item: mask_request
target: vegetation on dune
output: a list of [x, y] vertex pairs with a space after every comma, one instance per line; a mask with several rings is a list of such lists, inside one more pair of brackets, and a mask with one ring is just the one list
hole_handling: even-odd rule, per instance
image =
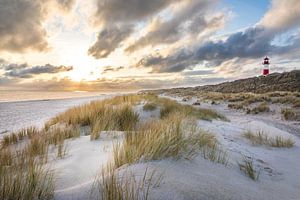
[[157, 107], [157, 105], [156, 104], [152, 102], [150, 102], [146, 103], [143, 107], [143, 110], [146, 111], [152, 111], [156, 109]]
[[126, 131], [134, 129], [139, 119], [139, 117], [137, 113], [133, 111], [133, 105], [139, 102], [143, 99], [141, 95], [128, 95], [126, 96], [118, 96], [111, 99], [104, 100], [100, 101], [95, 101], [88, 104], [77, 107], [72, 108], [50, 120], [46, 125], [46, 130], [50, 127], [55, 124], [63, 123], [75, 126], [85, 126], [87, 125], [91, 127], [91, 140], [98, 139], [100, 135], [100, 131]]
[[160, 100], [160, 105], [161, 103], [162, 107], [160, 111], [160, 116], [162, 119], [169, 116], [171, 113], [173, 116], [174, 112], [183, 114], [184, 115], [188, 116], [195, 117], [198, 119], [206, 120], [219, 119], [226, 121], [228, 121], [228, 119], [224, 116], [217, 112], [210, 109], [200, 108], [196, 108], [190, 105], [183, 105], [173, 100], [165, 99], [165, 98]]
[[97, 116], [93, 121], [91, 125], [91, 139], [98, 139], [101, 131], [110, 131], [114, 130], [123, 131], [129, 131], [134, 129], [137, 124], [139, 120], [139, 115], [134, 111], [133, 110], [132, 106], [128, 104], [124, 104], [122, 105], [111, 107], [109, 106], [105, 107], [101, 114], [97, 115]]
[[265, 103], [261, 103], [257, 106], [252, 109], [248, 109], [247, 112], [247, 114], [251, 114], [249, 113], [255, 114], [267, 112], [271, 111], [270, 110], [270, 109], [267, 103], [263, 102]]
[[159, 185], [160, 177], [158, 180], [154, 180], [155, 171], [149, 172], [147, 167], [143, 175], [137, 176], [133, 173], [129, 171], [126, 171], [123, 173], [118, 172], [110, 162], [106, 167], [102, 168], [101, 172], [96, 178], [94, 184], [92, 188], [92, 196], [96, 194], [100, 194], [102, 200], [145, 200], [149, 199], [150, 186], [156, 187]]
[[238, 103], [230, 103], [229, 105], [228, 103], [228, 108], [239, 110], [243, 110], [244, 108], [244, 106], [242, 104]]
[[2, 148], [0, 151], [0, 199], [6, 200], [17, 199], [53, 199], [54, 189], [53, 172], [47, 167], [44, 164], [46, 161], [44, 156], [46, 155], [47, 151], [44, 147], [44, 143], [40, 143], [39, 139], [33, 139], [24, 149], [20, 150], [10, 147]]
[[286, 109], [282, 109], [281, 112], [282, 116], [285, 120], [289, 120], [300, 121], [300, 113], [293, 110], [289, 108], [284, 108]]
[[238, 163], [241, 171], [242, 171], [250, 178], [255, 181], [257, 181], [259, 177], [259, 171], [256, 170], [253, 164], [253, 160], [245, 157], [244, 158], [242, 163]]
[[[156, 160], [166, 158], [185, 158], [190, 159], [199, 153], [205, 158], [218, 163], [227, 164], [227, 156], [213, 135], [202, 131], [197, 128], [195, 119], [203, 119], [207, 120], [218, 119], [226, 120], [225, 117], [212, 110], [195, 108], [187, 105], [182, 105], [166, 98], [159, 98], [153, 95], [126, 95], [100, 101], [95, 101], [88, 104], [72, 108], [48, 121], [42, 130], [32, 127], [4, 136], [1, 142], [0, 155], [0, 190], [0, 199], [33, 199], [53, 199], [54, 190], [53, 171], [47, 167], [49, 148], [55, 147], [57, 158], [64, 158], [67, 153], [66, 139], [80, 137], [80, 127], [85, 126], [91, 127], [91, 140], [99, 138], [101, 131], [112, 131], [117, 130], [124, 131], [125, 137], [123, 144], [114, 144], [114, 162], [102, 175], [102, 182], [98, 186], [101, 190], [102, 199], [148, 199], [149, 186], [145, 187], [145, 179], [140, 182], [145, 188], [140, 190], [141, 186], [131, 177], [117, 179], [116, 172], [117, 168], [125, 164], [130, 164], [142, 161]], [[143, 111], [160, 109], [160, 119], [139, 123], [139, 116], [134, 110], [134, 106], [140, 103], [144, 104]]]
[[176, 112], [175, 114], [161, 120], [155, 120], [142, 125], [135, 131], [126, 133], [123, 144], [116, 144], [114, 148], [114, 162], [116, 167], [119, 167], [125, 164], [129, 163], [129, 164], [141, 161], [157, 160], [170, 157], [173, 158], [178, 159], [182, 157], [189, 159], [196, 155], [197, 152], [203, 152], [204, 157], [213, 161], [225, 164], [226, 162], [226, 155], [219, 147], [216, 138], [210, 134], [199, 130], [197, 130], [195, 122], [188, 119]]
[[[48, 154], [49, 146], [52, 145], [57, 147], [57, 158], [63, 158], [66, 154], [66, 148], [64, 140], [69, 138], [78, 137], [80, 134], [79, 127], [72, 127], [67, 126], [63, 127], [51, 128], [47, 130], [39, 130], [33, 127], [27, 129], [23, 129], [16, 133], [12, 133], [12, 136], [7, 136], [7, 138], [12, 138], [17, 137], [17, 140], [8, 140], [11, 142], [7, 142], [7, 139], [2, 141], [0, 152], [0, 199], [6, 200], [15, 199], [53, 199], [54, 191], [54, 173], [46, 164], [48, 161]], [[17, 143], [23, 140], [27, 141], [22, 146]]]
[[264, 145], [272, 147], [283, 148], [281, 147], [289, 148], [293, 147], [295, 142], [290, 138], [284, 138], [280, 136], [272, 137], [269, 136], [263, 132], [259, 131], [256, 133], [254, 133], [249, 130], [242, 135], [246, 138], [250, 140], [253, 144], [257, 145]]

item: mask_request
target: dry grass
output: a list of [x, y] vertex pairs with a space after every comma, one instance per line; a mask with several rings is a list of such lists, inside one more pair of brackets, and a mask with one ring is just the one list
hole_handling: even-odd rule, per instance
[[172, 115], [175, 113], [174, 112], [183, 114], [184, 115], [188, 116], [195, 117], [198, 119], [206, 120], [210, 121], [213, 119], [220, 119], [226, 121], [228, 121], [228, 119], [224, 116], [210, 109], [198, 108], [196, 108], [190, 105], [183, 105], [175, 101], [164, 98], [159, 99], [159, 103], [162, 107], [160, 111], [160, 116], [162, 119], [169, 116], [170, 114]]
[[102, 170], [100, 176], [96, 177], [92, 190], [92, 194], [96, 192], [100, 194], [102, 200], [145, 200], [149, 199], [149, 195], [150, 187], [154, 181], [154, 175], [155, 171], [149, 173], [147, 167], [141, 178], [137, 179], [135, 175], [131, 172], [126, 171], [123, 173], [121, 173], [115, 169], [114, 165], [109, 164], [104, 168]]
[[247, 114], [251, 114], [249, 113], [255, 114], [267, 112], [270, 112], [270, 109], [267, 103], [262, 103], [252, 109], [250, 111], [250, 108], [247, 112]]
[[[114, 148], [114, 162], [117, 168], [128, 163], [135, 163], [141, 161], [157, 160], [170, 157], [173, 158], [178, 159], [182, 157], [189, 159], [193, 158], [201, 149], [205, 158], [222, 163], [225, 158], [226, 155], [219, 151], [217, 143], [215, 138], [209, 134], [202, 131], [197, 130], [195, 122], [190, 119], [186, 119], [179, 113], [160, 120], [155, 120], [144, 124], [136, 131], [126, 133], [123, 144], [116, 144]], [[224, 159], [220, 158], [224, 156]]]
[[69, 125], [78, 126], [85, 126], [87, 125], [91, 127], [91, 140], [98, 139], [101, 131], [108, 131], [113, 130], [122, 131], [126, 131], [134, 129], [139, 119], [139, 117], [137, 113], [133, 111], [133, 105], [141, 101], [145, 98], [149, 98], [151, 97], [140, 95], [128, 95], [124, 96], [120, 96], [105, 100], [99, 101], [95, 101], [88, 104], [77, 107], [72, 108], [50, 120], [46, 125], [46, 130], [50, 128], [53, 124], [60, 124], [64, 123]]
[[132, 106], [128, 104], [125, 104], [116, 106], [112, 107], [108, 107], [110, 106], [104, 107], [102, 114], [103, 115], [98, 115], [96, 119], [94, 119], [91, 128], [91, 139], [98, 139], [101, 131], [111, 131], [109, 130], [127, 131], [134, 130], [136, 125], [139, 120], [139, 115], [135, 112], [133, 110]]
[[299, 113], [298, 113], [291, 109], [287, 108], [283, 109], [281, 109], [281, 112], [282, 116], [285, 120], [289, 120], [300, 121], [300, 117]]
[[230, 103], [232, 104], [228, 104], [228, 108], [239, 110], [243, 110], [244, 108], [244, 106], [242, 104], [238, 103]]
[[293, 147], [295, 142], [290, 138], [284, 138], [280, 136], [272, 137], [270, 137], [266, 134], [260, 131], [256, 133], [254, 133], [249, 130], [243, 134], [244, 137], [248, 139], [255, 145], [264, 145], [272, 147], [283, 148], [289, 148]]
[[0, 199], [6, 200], [10, 200], [14, 199], [18, 200], [29, 199], [53, 199], [54, 189], [53, 172], [42, 164], [40, 162], [31, 151], [35, 144], [32, 144], [23, 150], [18, 150], [7, 148], [0, 150]]
[[150, 102], [146, 103], [143, 107], [143, 110], [146, 111], [152, 111], [156, 109], [157, 107], [157, 105], [156, 104], [152, 102]]
[[[69, 138], [78, 137], [80, 134], [78, 127], [50, 128], [48, 131], [44, 130], [38, 130], [32, 127], [31, 128], [25, 129], [13, 134], [11, 137], [17, 136], [17, 139], [13, 143], [9, 142], [3, 142], [0, 151], [0, 199], [6, 200], [17, 199], [23, 200], [24, 199], [53, 199], [54, 191], [54, 173], [50, 168], [45, 165], [48, 160], [48, 150], [50, 145], [54, 145], [57, 146], [57, 156], [62, 159], [66, 154], [66, 147], [64, 143], [64, 140]], [[24, 139], [28, 139], [22, 146], [13, 145]]]
[[250, 178], [255, 181], [258, 180], [259, 176], [259, 171], [258, 171], [254, 168], [253, 161], [252, 159], [249, 159], [245, 157], [246, 158], [244, 158], [242, 163], [238, 163], [241, 171], [242, 171]]
[[25, 139], [30, 139], [39, 133], [38, 129], [35, 127], [28, 127], [30, 128], [25, 128], [20, 130], [20, 131], [14, 133], [10, 133], [10, 134], [4, 136], [1, 142], [1, 148], [4, 148], [12, 144], [16, 144], [20, 141], [24, 140]]

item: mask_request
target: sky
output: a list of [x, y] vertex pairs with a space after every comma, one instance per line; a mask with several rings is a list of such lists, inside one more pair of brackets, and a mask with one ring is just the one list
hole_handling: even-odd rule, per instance
[[0, 0], [0, 90], [95, 91], [129, 91], [147, 89], [193, 86], [218, 83], [253, 76], [261, 75], [262, 67], [261, 63], [263, 58], [268, 55], [271, 59], [270, 72], [282, 72], [300, 69], [300, 0], [294, 0], [172, 0], [45, 0], [41, 1], [31, 0]]

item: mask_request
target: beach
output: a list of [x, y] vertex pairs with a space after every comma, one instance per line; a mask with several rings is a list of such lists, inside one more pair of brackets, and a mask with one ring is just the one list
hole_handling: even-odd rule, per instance
[[[14, 131], [31, 126], [36, 126], [40, 128], [43, 126], [46, 121], [69, 108], [83, 104], [88, 103], [91, 101], [103, 99], [114, 95], [112, 94], [107, 94], [84, 92], [85, 93], [73, 92], [10, 92], [6, 92], [0, 91], [0, 134], [6, 133]], [[15, 94], [12, 96], [11, 94]]]

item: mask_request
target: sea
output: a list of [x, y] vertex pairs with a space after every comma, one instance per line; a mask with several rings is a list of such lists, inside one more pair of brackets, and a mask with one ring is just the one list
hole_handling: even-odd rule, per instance
[[85, 104], [95, 100], [99, 100], [121, 94], [122, 93], [112, 93], [90, 92], [74, 91], [76, 92], [60, 92], [38, 91], [0, 91], [0, 134], [8, 133], [12, 132], [31, 126], [35, 126], [39, 128], [43, 127], [44, 123], [50, 119], [58, 114], [63, 112], [69, 108], [83, 104]]

